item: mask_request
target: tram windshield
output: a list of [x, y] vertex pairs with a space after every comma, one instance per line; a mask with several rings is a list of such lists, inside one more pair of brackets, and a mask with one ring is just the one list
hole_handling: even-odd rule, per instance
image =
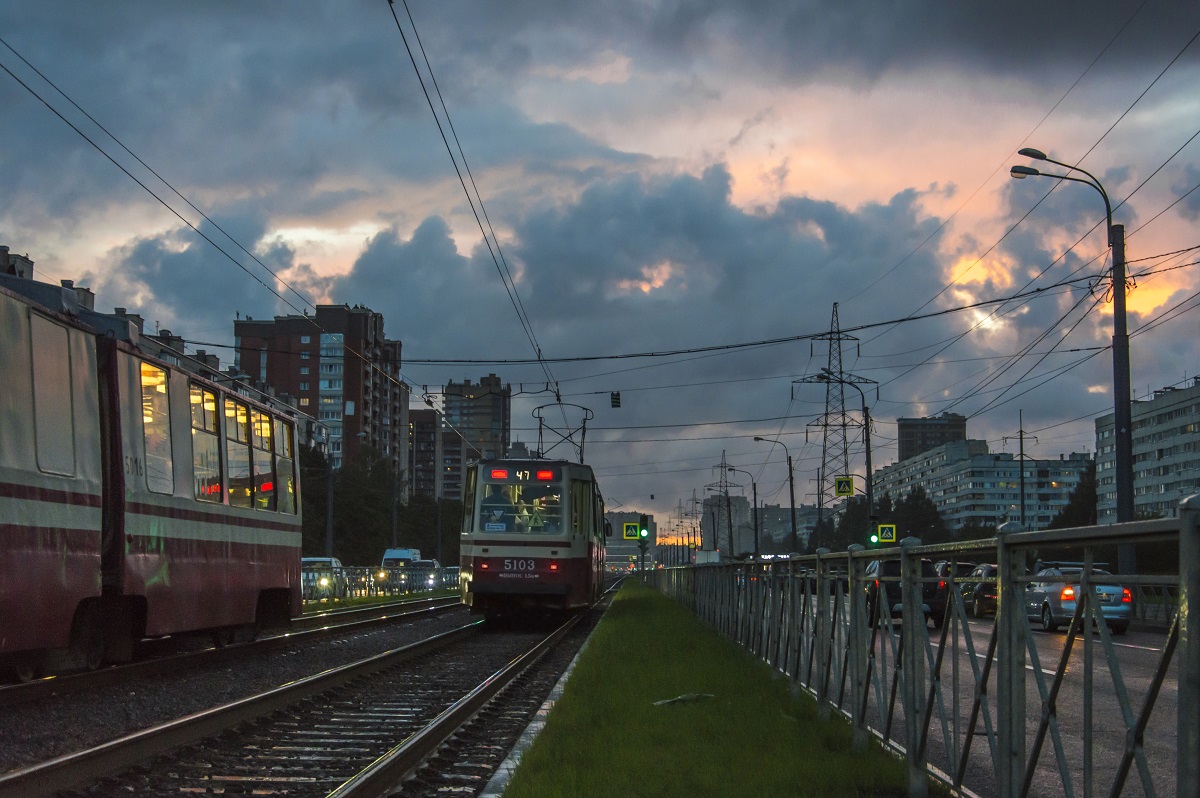
[[539, 535], [559, 534], [563, 529], [562, 497], [563, 493], [561, 468], [546, 468], [524, 469], [508, 467], [481, 469], [481, 495], [478, 510], [478, 529], [485, 533], [509, 533]]

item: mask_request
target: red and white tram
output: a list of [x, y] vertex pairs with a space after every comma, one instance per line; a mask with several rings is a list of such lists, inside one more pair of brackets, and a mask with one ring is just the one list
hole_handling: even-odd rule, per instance
[[514, 614], [533, 609], [565, 611], [590, 606], [603, 592], [605, 544], [610, 531], [605, 520], [603, 499], [590, 466], [558, 460], [493, 460], [472, 464], [468, 469], [464, 497], [464, 517], [461, 541], [460, 586], [464, 603], [489, 616]]
[[293, 422], [272, 409], [143, 351], [130, 321], [80, 308], [72, 289], [8, 277], [0, 279], [0, 559], [0, 663], [24, 676], [56, 663], [96, 665], [131, 659], [136, 640], [210, 629], [220, 637], [239, 629], [284, 623], [300, 613], [301, 516]]

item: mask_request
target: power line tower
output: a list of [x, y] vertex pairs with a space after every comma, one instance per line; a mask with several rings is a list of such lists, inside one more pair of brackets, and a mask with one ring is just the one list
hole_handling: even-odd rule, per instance
[[818, 518], [811, 547], [815, 550], [821, 543], [819, 536], [825, 508], [837, 502], [835, 478], [849, 473], [849, 447], [847, 429], [852, 423], [845, 413], [844, 390], [845, 377], [842, 362], [842, 346], [844, 341], [858, 342], [858, 338], [841, 333], [838, 312], [838, 303], [834, 303], [829, 332], [812, 340], [828, 342], [827, 366], [822, 374], [802, 378], [792, 383], [824, 382], [826, 387], [825, 411], [823, 415], [808, 424], [808, 427], [822, 427], [822, 464], [818, 474], [817, 498]]
[[732, 558], [734, 553], [734, 547], [731, 500], [729, 489], [730, 485], [728, 478], [728, 464], [726, 460], [726, 453], [723, 449], [721, 464], [712, 467], [720, 469], [719, 481], [705, 486], [707, 488], [715, 491], [719, 497], [723, 498], [724, 508], [716, 508], [713, 514], [714, 538], [714, 549], [720, 550], [721, 532], [722, 523], [724, 524], [726, 532], [725, 538], [729, 544], [726, 557]]

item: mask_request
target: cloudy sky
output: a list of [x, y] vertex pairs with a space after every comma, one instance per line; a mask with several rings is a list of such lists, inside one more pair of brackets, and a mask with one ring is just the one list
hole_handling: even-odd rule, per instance
[[[232, 319], [298, 312], [317, 303], [362, 304], [385, 314], [387, 335], [404, 341], [404, 377], [418, 388], [495, 373], [514, 385], [514, 436], [536, 445], [535, 407], [553, 401], [547, 382], [570, 404], [591, 408], [584, 455], [598, 470], [611, 506], [665, 516], [706, 494], [724, 454], [738, 485], [756, 481], [762, 500], [788, 504], [782, 447], [752, 441], [756, 435], [784, 441], [796, 462], [797, 502], [815, 502], [826, 387], [798, 381], [827, 367], [836, 302], [844, 372], [866, 380], [875, 465], [895, 461], [895, 418], [956, 412], [997, 451], [1014, 451], [1022, 412], [1028, 453], [1042, 458], [1095, 449], [1093, 418], [1112, 409], [1111, 307], [1100, 279], [1109, 267], [1100, 193], [1075, 183], [1008, 177], [1021, 147], [1033, 146], [1097, 175], [1128, 234], [1132, 379], [1136, 396], [1200, 374], [1196, 303], [1200, 205], [1200, 5], [1162, 0], [1043, 3], [711, 2], [684, 0], [357, 2], [76, 3], [41, 0], [0, 6], [0, 187], [0, 242], [34, 259], [39, 280], [73, 279], [97, 292], [97, 308], [127, 307], [211, 352], [232, 342]], [[859, 433], [850, 433], [851, 471], [863, 471]], [[843, 401], [857, 423], [860, 397], [849, 388]], [[581, 410], [543, 413], [576, 426]]]

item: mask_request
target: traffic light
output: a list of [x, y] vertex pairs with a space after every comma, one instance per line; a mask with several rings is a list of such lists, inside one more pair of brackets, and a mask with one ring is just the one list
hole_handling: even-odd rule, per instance
[[877, 531], [872, 531], [869, 536], [869, 545], [878, 545], [879, 541], [879, 536]]
[[639, 547], [644, 554], [648, 548], [648, 538], [649, 534], [648, 525], [648, 516], [645, 514], [641, 514], [638, 530], [639, 543]]

